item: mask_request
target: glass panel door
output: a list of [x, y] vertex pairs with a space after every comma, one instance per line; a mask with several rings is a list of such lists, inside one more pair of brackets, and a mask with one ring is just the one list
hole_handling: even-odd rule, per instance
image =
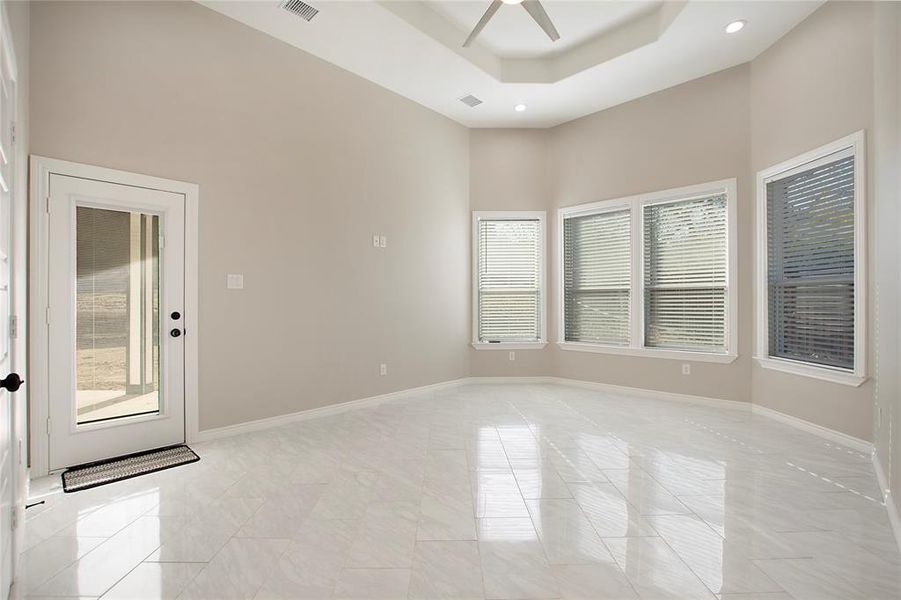
[[49, 367], [48, 410], [48, 463], [52, 470], [184, 442], [184, 195], [174, 193], [51, 173], [48, 223]]

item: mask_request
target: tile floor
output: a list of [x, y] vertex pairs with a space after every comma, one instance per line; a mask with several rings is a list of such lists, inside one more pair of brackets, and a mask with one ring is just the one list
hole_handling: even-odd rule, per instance
[[46, 505], [29, 510], [18, 592], [22, 597], [192, 598], [681, 598], [736, 600], [901, 598], [901, 561], [867, 456], [746, 411], [622, 397], [566, 386], [478, 384], [426, 394], [393, 403], [194, 446], [203, 459], [198, 463], [74, 494], [50, 496]]

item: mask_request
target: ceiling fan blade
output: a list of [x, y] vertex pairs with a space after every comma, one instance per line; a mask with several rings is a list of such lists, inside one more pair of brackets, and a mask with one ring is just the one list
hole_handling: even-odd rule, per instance
[[522, 6], [543, 30], [549, 37], [553, 41], [557, 41], [560, 36], [545, 10], [538, 0], [523, 0]]
[[482, 31], [489, 21], [501, 6], [502, 4], [502, 0], [493, 0], [484, 14], [464, 42], [462, 47], [468, 47], [478, 34]]

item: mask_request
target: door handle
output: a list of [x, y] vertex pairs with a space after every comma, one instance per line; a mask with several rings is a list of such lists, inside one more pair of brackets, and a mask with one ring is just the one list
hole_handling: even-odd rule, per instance
[[17, 373], [11, 373], [4, 378], [5, 379], [0, 380], [0, 388], [4, 388], [10, 392], [16, 392], [21, 386], [25, 382], [21, 378]]
[[170, 335], [175, 338], [179, 337], [183, 334], [182, 333], [181, 329], [177, 328], [173, 328], [170, 332]]

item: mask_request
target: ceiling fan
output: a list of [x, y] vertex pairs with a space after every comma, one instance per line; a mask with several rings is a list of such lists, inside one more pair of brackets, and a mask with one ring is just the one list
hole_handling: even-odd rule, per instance
[[468, 47], [474, 39], [484, 28], [503, 3], [512, 5], [519, 4], [523, 7], [549, 37], [552, 41], [556, 41], [560, 38], [559, 34], [542, 6], [538, 0], [493, 0], [488, 8], [468, 37], [463, 43], [463, 47]]

